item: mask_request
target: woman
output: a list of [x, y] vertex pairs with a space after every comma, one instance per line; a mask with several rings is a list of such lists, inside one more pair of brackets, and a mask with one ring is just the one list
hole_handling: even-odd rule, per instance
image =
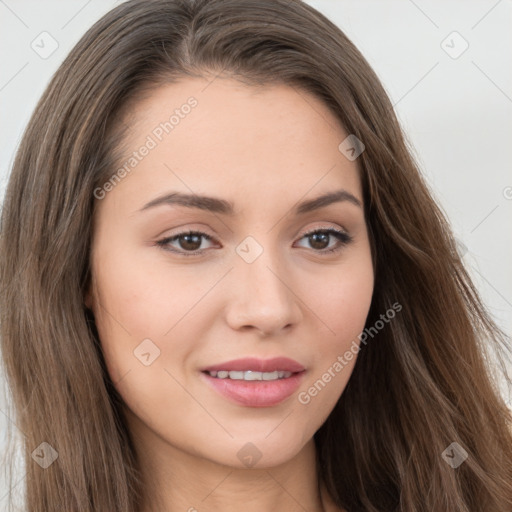
[[512, 465], [510, 415], [488, 365], [488, 347], [509, 352], [508, 340], [490, 318], [460, 260], [449, 225], [433, 199], [406, 146], [390, 102], [368, 63], [340, 30], [311, 7], [298, 1], [182, 0], [131, 0], [113, 9], [88, 31], [58, 70], [29, 123], [13, 167], [3, 207], [1, 239], [1, 333], [3, 357], [15, 407], [16, 424], [25, 435], [26, 510], [134, 511], [221, 510], [396, 511], [507, 511], [512, 507]]

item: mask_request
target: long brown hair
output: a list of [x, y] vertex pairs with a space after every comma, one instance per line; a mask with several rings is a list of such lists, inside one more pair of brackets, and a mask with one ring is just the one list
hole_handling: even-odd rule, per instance
[[[137, 512], [142, 505], [143, 489], [137, 458], [121, 411], [121, 400], [106, 370], [93, 318], [83, 302], [91, 277], [89, 263], [96, 200], [93, 192], [113, 175], [126, 127], [120, 120], [128, 104], [159, 85], [183, 78], [222, 74], [252, 85], [283, 83], [321, 98], [348, 132], [364, 142], [365, 150], [357, 160], [364, 192], [365, 211], [375, 268], [375, 289], [366, 325], [373, 326], [381, 314], [398, 301], [403, 310], [360, 351], [351, 378], [330, 416], [315, 434], [319, 474], [336, 503], [350, 512], [405, 511], [467, 512], [512, 510], [512, 448], [511, 417], [493, 373], [492, 355], [510, 356], [510, 341], [488, 314], [459, 256], [449, 224], [418, 170], [385, 91], [365, 59], [339, 28], [310, 6], [296, 0], [131, 0], [110, 11], [84, 35], [57, 71], [32, 115], [16, 156], [5, 197], [1, 220], [1, 348], [14, 408], [10, 416], [23, 434], [27, 512], [70, 511]], [[58, 453], [58, 459], [45, 469], [35, 462], [34, 450], [49, 450], [44, 441]], [[449, 449], [465, 450], [467, 458], [456, 468], [442, 455]]]

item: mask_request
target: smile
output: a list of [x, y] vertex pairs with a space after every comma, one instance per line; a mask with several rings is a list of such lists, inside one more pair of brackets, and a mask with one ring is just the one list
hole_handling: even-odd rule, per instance
[[219, 371], [208, 371], [207, 373], [212, 377], [219, 379], [244, 380], [245, 381], [268, 381], [277, 380], [290, 377], [293, 373], [289, 371], [258, 372], [260, 371], [233, 371], [221, 370]]

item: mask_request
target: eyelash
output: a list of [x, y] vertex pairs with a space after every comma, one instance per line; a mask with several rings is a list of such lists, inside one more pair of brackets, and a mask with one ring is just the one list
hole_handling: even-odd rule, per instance
[[[306, 238], [318, 233], [323, 233], [335, 236], [341, 244], [331, 249], [317, 250], [312, 249], [315, 252], [322, 255], [336, 253], [342, 250], [342, 249], [353, 241], [353, 237], [346, 232], [332, 228], [327, 228], [323, 229], [315, 229], [304, 234], [299, 240]], [[182, 237], [188, 235], [198, 235], [209, 241], [215, 240], [214, 238], [202, 232], [196, 231], [187, 231], [159, 240], [155, 244], [164, 250], [188, 257], [200, 255], [207, 250], [205, 249], [201, 250], [189, 251], [178, 250], [169, 248], [168, 244], [173, 241], [177, 240]]]

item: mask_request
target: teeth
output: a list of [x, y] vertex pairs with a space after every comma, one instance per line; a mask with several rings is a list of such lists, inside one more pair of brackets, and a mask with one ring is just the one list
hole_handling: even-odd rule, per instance
[[223, 379], [228, 378], [233, 380], [237, 380], [254, 381], [254, 380], [261, 381], [261, 380], [268, 381], [281, 379], [290, 377], [293, 372], [285, 371], [262, 372], [252, 371], [226, 371], [222, 370], [220, 371], [209, 371], [208, 374], [212, 377]]

